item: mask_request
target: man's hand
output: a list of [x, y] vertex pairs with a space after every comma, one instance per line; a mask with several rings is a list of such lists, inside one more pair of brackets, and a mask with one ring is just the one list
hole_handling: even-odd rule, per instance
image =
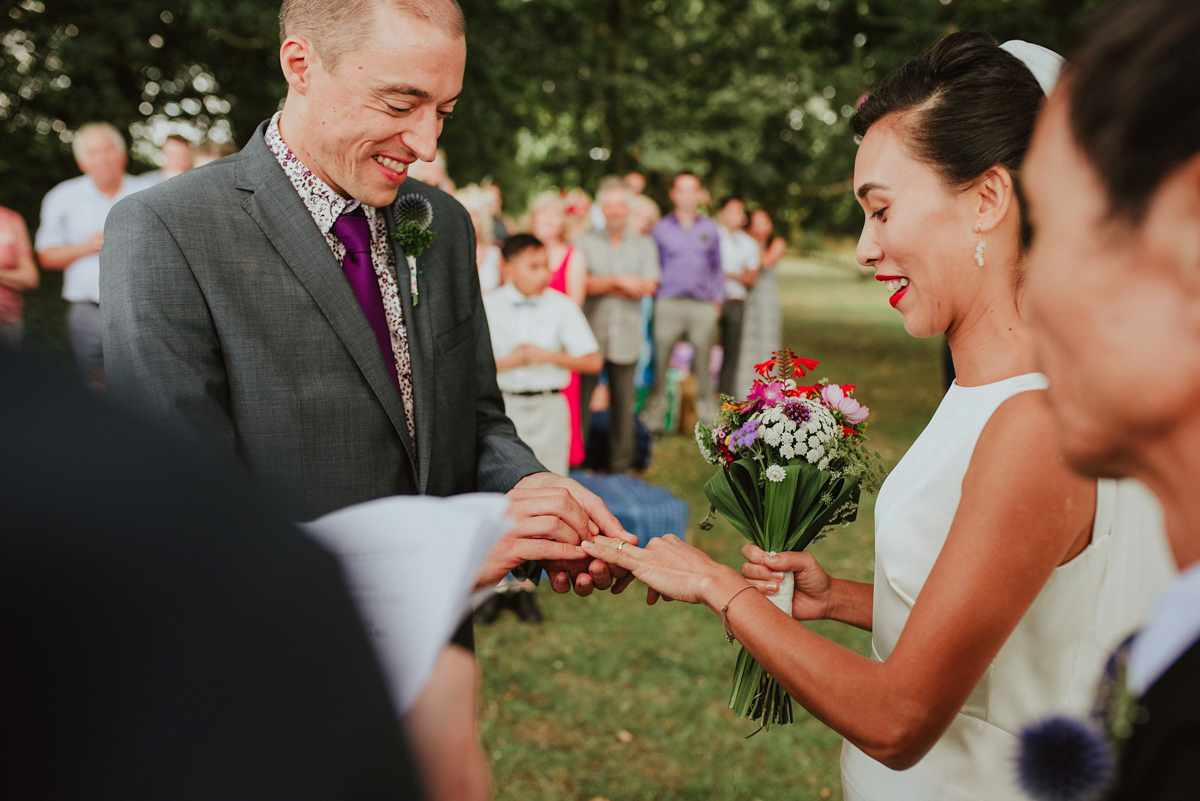
[[519, 484], [507, 494], [510, 502], [506, 515], [516, 521], [492, 549], [477, 576], [477, 587], [491, 586], [499, 581], [514, 568], [528, 561], [538, 561], [550, 563], [588, 561], [588, 557], [578, 546], [584, 536], [590, 537], [588, 516], [566, 489], [551, 487], [523, 487]]
[[[580, 541], [589, 540], [598, 533], [636, 545], [638, 539], [628, 532], [608, 509], [600, 498], [572, 479], [547, 472], [530, 474], [522, 479], [509, 494], [510, 498], [519, 492], [553, 493], [558, 498], [565, 498], [571, 502], [563, 509], [568, 510], [568, 517], [559, 518], [559, 522], [567, 526], [578, 538], [572, 544], [577, 546]], [[573, 588], [578, 595], [585, 596], [597, 588], [602, 590], [612, 588], [613, 594], [620, 594], [634, 577], [623, 569], [611, 566], [599, 559], [592, 559], [576, 546], [575, 551], [583, 556], [572, 555], [564, 558], [542, 557], [542, 567], [549, 574], [552, 589], [561, 594]], [[521, 511], [514, 505], [508, 513], [521, 524]], [[575, 514], [576, 510], [582, 515], [582, 519]], [[574, 524], [581, 520], [581, 525]]]

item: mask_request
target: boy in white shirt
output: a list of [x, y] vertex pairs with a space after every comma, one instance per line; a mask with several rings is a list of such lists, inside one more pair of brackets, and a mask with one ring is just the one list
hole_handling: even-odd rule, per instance
[[485, 294], [484, 301], [497, 368], [497, 380], [504, 397], [506, 411], [520, 436], [548, 470], [565, 476], [568, 471], [570, 436], [569, 408], [562, 391], [568, 384], [571, 371], [583, 374], [597, 374], [604, 366], [598, 343], [581, 309], [563, 293], [548, 288], [551, 272], [544, 244], [530, 234], [518, 234], [506, 239], [501, 249], [509, 282]]

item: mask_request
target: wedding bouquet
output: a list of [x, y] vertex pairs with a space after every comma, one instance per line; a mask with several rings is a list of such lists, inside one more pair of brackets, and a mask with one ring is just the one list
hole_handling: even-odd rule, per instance
[[[796, 357], [790, 349], [775, 352], [772, 360], [754, 367], [760, 377], [743, 401], [722, 395], [723, 406], [712, 428], [697, 422], [695, 438], [706, 461], [721, 468], [703, 488], [712, 508], [700, 528], [710, 528], [712, 513], [720, 512], [749, 540], [768, 552], [801, 551], [833, 526], [848, 524], [856, 518], [861, 490], [877, 491], [883, 474], [875, 454], [867, 450], [863, 435], [870, 410], [852, 397], [853, 387], [821, 382], [811, 386], [799, 386], [796, 380], [820, 363]], [[792, 721], [791, 697], [743, 647], [737, 659], [730, 706], [739, 717], [762, 721], [763, 727]], [[771, 600], [791, 615], [793, 577], [789, 572]]]

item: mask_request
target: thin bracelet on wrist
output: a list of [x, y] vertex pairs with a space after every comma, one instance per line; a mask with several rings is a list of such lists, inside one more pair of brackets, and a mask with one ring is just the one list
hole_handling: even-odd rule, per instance
[[721, 609], [721, 618], [725, 633], [726, 638], [728, 643], [732, 644], [736, 639], [734, 635], [731, 631], [728, 624], [727, 617], [729, 606], [737, 595], [749, 589], [753, 589], [752, 585], [746, 585], [733, 594]]

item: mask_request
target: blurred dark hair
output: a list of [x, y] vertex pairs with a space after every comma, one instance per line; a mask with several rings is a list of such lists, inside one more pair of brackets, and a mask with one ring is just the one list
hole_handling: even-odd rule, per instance
[[1086, 39], [1074, 55], [1069, 75], [1070, 121], [1074, 138], [1098, 174], [1107, 194], [1111, 213], [1138, 223], [1159, 185], [1200, 150], [1200, 4], [1195, 0], [1116, 0], [1091, 16]]
[[903, 130], [904, 140], [916, 157], [930, 164], [950, 187], [968, 188], [995, 165], [1004, 166], [1013, 177], [1020, 211], [1022, 246], [1027, 246], [1032, 238], [1019, 187], [1019, 169], [1029, 145], [1044, 93], [1035, 77], [1023, 62], [1000, 48], [993, 37], [983, 32], [965, 31], [946, 36], [926, 52], [901, 67], [866, 98], [850, 122], [854, 133], [861, 138], [876, 123], [893, 114], [910, 115]]
[[506, 238], [501, 245], [501, 252], [504, 260], [509, 261], [514, 257], [526, 250], [534, 248], [544, 248], [544, 243], [540, 240], [531, 234], [525, 233], [517, 233]]

